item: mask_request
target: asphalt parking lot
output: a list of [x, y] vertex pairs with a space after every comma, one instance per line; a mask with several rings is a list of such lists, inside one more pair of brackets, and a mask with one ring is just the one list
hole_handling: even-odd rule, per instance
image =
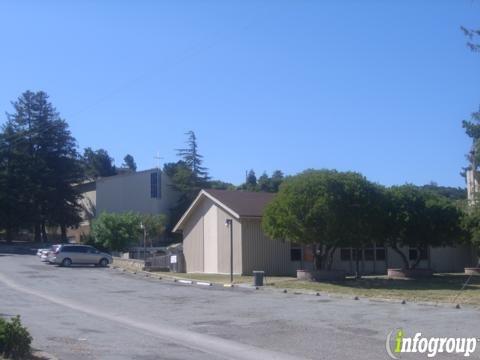
[[[436, 306], [347, 299], [325, 296], [286, 294], [265, 290], [193, 286], [131, 274], [108, 268], [82, 267], [63, 268], [42, 263], [35, 255], [2, 254], [0, 258], [0, 313], [5, 316], [20, 314], [34, 337], [34, 345], [61, 359], [352, 359], [387, 359], [386, 338], [390, 331], [401, 328], [410, 336], [420, 331], [424, 336], [480, 337], [480, 310], [473, 308], [456, 309], [452, 306]], [[428, 359], [425, 354], [402, 354], [402, 359]], [[446, 356], [442, 354], [435, 358], [465, 358], [457, 354]], [[480, 358], [480, 348], [470, 358]]]

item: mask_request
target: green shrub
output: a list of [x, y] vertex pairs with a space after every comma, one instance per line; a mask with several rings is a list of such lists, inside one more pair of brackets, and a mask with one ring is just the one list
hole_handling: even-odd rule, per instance
[[19, 315], [15, 317], [10, 319], [10, 322], [0, 317], [0, 354], [11, 359], [24, 359], [29, 355], [31, 350], [30, 346], [32, 339], [26, 327], [22, 326]]
[[92, 230], [92, 234], [95, 240], [95, 246], [106, 248], [115, 251], [121, 251], [127, 249], [130, 245], [139, 241], [141, 230], [140, 226], [141, 220], [140, 215], [131, 212], [123, 213], [111, 213], [103, 212], [93, 221]]

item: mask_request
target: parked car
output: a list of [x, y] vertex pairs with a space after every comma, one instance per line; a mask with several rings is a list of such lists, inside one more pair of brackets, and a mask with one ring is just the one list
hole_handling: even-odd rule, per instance
[[40, 248], [39, 250], [38, 248], [36, 255], [40, 257], [41, 257], [43, 251], [47, 251], [50, 249], [44, 248]]
[[73, 264], [91, 264], [105, 267], [113, 261], [113, 259], [111, 255], [100, 251], [91, 246], [85, 245], [61, 244], [56, 250], [49, 254], [48, 259], [49, 262], [62, 266], [70, 266]]
[[53, 245], [46, 249], [39, 249], [39, 251], [37, 251], [37, 255], [39, 255], [42, 262], [48, 262], [48, 255], [56, 250], [60, 245]]

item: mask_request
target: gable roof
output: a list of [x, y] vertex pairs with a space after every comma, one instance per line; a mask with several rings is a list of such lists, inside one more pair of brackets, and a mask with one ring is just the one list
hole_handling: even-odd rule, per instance
[[263, 192], [237, 191], [231, 190], [219, 190], [209, 189], [205, 191], [234, 211], [241, 217], [262, 217], [264, 209], [269, 202], [274, 198], [275, 194]]
[[275, 194], [262, 192], [256, 192], [233, 190], [224, 190], [208, 189], [206, 190], [201, 190], [199, 194], [175, 226], [173, 232], [180, 230], [192, 211], [196, 208], [202, 198], [209, 198], [217, 205], [229, 213], [234, 217], [238, 219], [245, 217], [262, 217], [266, 205], [274, 198]]

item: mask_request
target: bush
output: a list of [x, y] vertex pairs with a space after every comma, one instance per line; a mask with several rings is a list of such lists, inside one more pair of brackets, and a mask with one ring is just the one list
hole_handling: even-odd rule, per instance
[[104, 212], [94, 220], [92, 227], [92, 235], [95, 237], [95, 246], [106, 248], [112, 251], [121, 251], [127, 249], [130, 244], [138, 242], [141, 232], [140, 225], [141, 219], [139, 215], [131, 212], [118, 214]]
[[30, 346], [32, 339], [26, 327], [22, 326], [20, 319], [18, 315], [8, 321], [0, 317], [0, 354], [11, 359], [24, 359], [29, 355], [31, 350]]

